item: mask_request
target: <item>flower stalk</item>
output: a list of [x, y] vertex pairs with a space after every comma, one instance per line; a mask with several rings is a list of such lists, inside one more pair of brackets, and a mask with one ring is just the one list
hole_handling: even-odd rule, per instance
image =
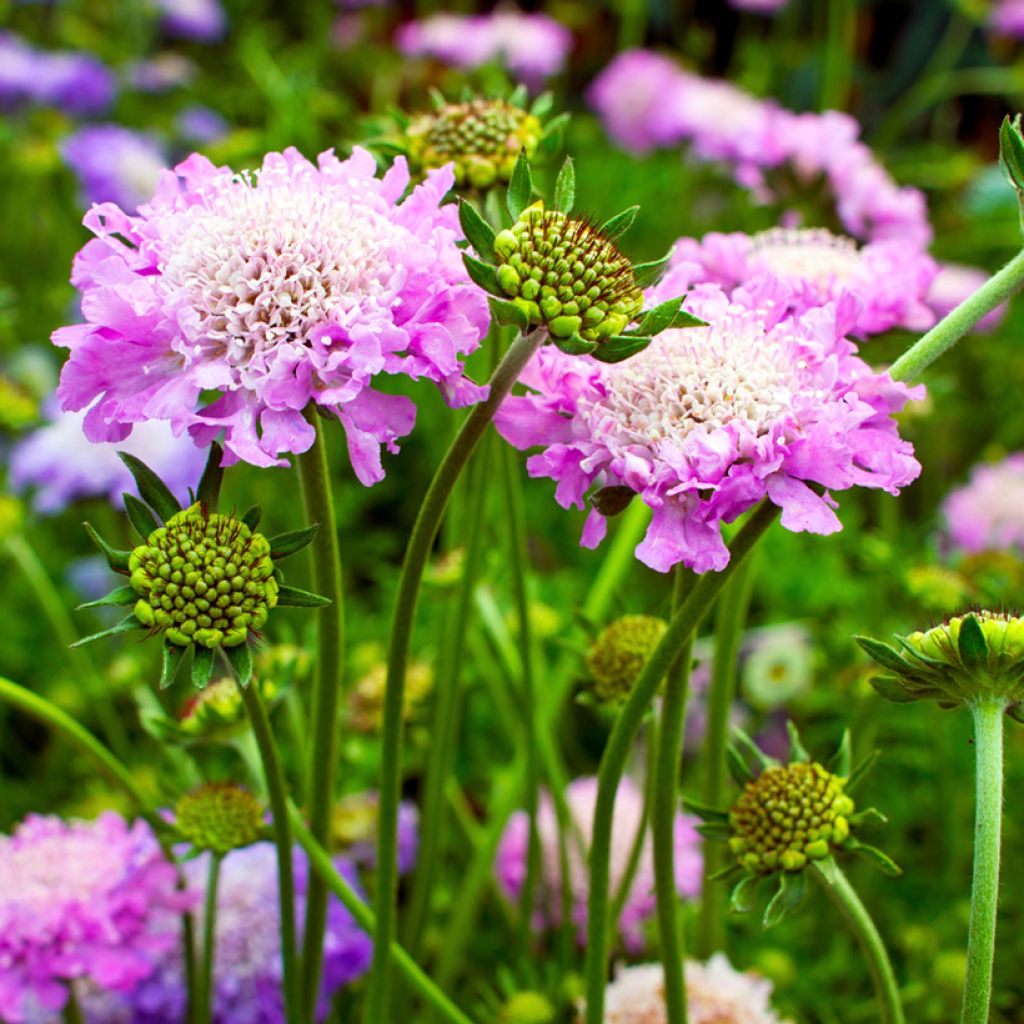
[[211, 851], [204, 906], [202, 958], [197, 978], [198, 994], [196, 999], [197, 1011], [196, 1024], [211, 1024], [213, 1011], [213, 975], [216, 940], [215, 928], [220, 868], [222, 858], [218, 853]]

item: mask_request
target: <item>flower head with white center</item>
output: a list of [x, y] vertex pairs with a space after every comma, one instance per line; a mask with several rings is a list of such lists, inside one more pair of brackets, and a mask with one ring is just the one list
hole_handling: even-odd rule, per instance
[[[688, 296], [687, 308], [710, 326], [663, 332], [643, 351], [621, 363], [601, 367], [589, 357], [568, 357], [554, 348], [542, 348], [522, 377], [530, 392], [506, 399], [495, 421], [501, 434], [517, 448], [545, 447], [527, 461], [531, 475], [557, 479], [556, 499], [564, 507], [581, 507], [590, 488], [628, 488], [654, 510], [652, 521], [635, 554], [646, 564], [662, 572], [681, 562], [699, 572], [723, 569], [730, 558], [721, 536], [721, 522], [731, 522], [766, 497], [782, 509], [782, 526], [797, 532], [831, 533], [841, 529], [832, 498], [808, 485], [839, 490], [859, 485], [897, 492], [921, 472], [910, 445], [899, 438], [892, 413], [923, 393], [871, 371], [844, 336], [852, 326], [855, 304], [850, 298], [791, 317], [769, 293], [727, 296], [715, 285], [701, 285]], [[593, 547], [603, 539], [606, 527], [598, 498], [584, 528], [583, 545]]]
[[[163, 175], [153, 200], [132, 218], [111, 203], [93, 208], [84, 220], [97, 236], [77, 256], [72, 280], [81, 291], [87, 323], [58, 329], [53, 341], [72, 350], [58, 390], [65, 410], [89, 408], [84, 427], [92, 440], [122, 440], [136, 423], [163, 418], [204, 445], [224, 431], [225, 464], [241, 459], [260, 466], [284, 464], [281, 454], [307, 451], [315, 435], [303, 412], [311, 405], [337, 416], [345, 428], [355, 473], [366, 485], [383, 478], [379, 445], [390, 447], [412, 427], [416, 409], [407, 398], [382, 394], [369, 385], [378, 372], [435, 380], [454, 406], [478, 401], [485, 392], [463, 376], [460, 357], [476, 348], [488, 322], [484, 296], [468, 281], [456, 244], [459, 232], [455, 208], [440, 205], [453, 180], [450, 168], [434, 172], [401, 203], [410, 179], [402, 158], [379, 180], [372, 156], [358, 148], [346, 162], [327, 152], [313, 165], [294, 150], [267, 155], [258, 173], [237, 175], [196, 155]], [[205, 406], [202, 397], [212, 391], [221, 396]]]
[[1024, 556], [1024, 451], [1008, 455], [999, 463], [975, 465], [967, 483], [952, 492], [943, 502], [942, 515], [946, 534], [955, 549], [970, 554], [977, 554], [986, 551], [1010, 551]]

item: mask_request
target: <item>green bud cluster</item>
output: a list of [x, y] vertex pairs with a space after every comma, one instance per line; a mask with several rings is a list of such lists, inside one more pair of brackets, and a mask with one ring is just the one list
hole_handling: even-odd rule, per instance
[[567, 339], [577, 335], [587, 342], [599, 342], [621, 334], [642, 313], [644, 295], [634, 276], [633, 265], [612, 242], [585, 219], [548, 209], [539, 201], [524, 210], [511, 228], [499, 232], [494, 240], [498, 284], [509, 300], [523, 312], [531, 325], [545, 326], [553, 337]]
[[260, 630], [278, 599], [278, 589], [269, 541], [232, 516], [208, 512], [198, 503], [170, 517], [164, 526], [152, 531], [145, 543], [132, 551], [129, 561], [130, 585], [139, 596], [134, 608], [135, 617], [143, 625], [164, 633], [167, 640], [182, 647], [194, 643], [207, 648], [232, 647], [244, 644], [250, 630]]
[[0, 375], [0, 429], [10, 432], [17, 432], [34, 423], [39, 417], [38, 402], [28, 390], [6, 376]]
[[508, 183], [521, 150], [532, 158], [544, 133], [540, 120], [529, 112], [505, 100], [477, 99], [469, 102], [444, 105], [440, 110], [417, 118], [406, 130], [408, 153], [414, 166], [427, 170], [453, 163], [457, 185], [485, 189], [499, 181]]
[[650, 655], [663, 637], [667, 627], [663, 619], [642, 615], [627, 615], [608, 625], [599, 635], [588, 653], [587, 665], [593, 679], [595, 695], [602, 701], [618, 701], [627, 697]]
[[[242, 727], [246, 718], [244, 706], [235, 681], [227, 676], [212, 682], [189, 699], [183, 708], [178, 725], [187, 736], [198, 738], [228, 738]], [[254, 685], [258, 686], [263, 702], [270, 703], [277, 695], [277, 687], [260, 675]]]
[[849, 817], [854, 811], [854, 803], [843, 791], [847, 780], [833, 774], [819, 764], [798, 762], [783, 766], [769, 767], [747, 784], [728, 816], [733, 833], [728, 843], [739, 864], [753, 875], [801, 871], [810, 860], [823, 860], [829, 856], [834, 846], [841, 845], [850, 835]]
[[219, 855], [223, 855], [235, 849], [250, 845], [261, 839], [264, 832], [263, 809], [258, 800], [245, 788], [231, 783], [208, 783], [183, 796], [176, 805], [175, 814], [177, 828], [196, 849], [210, 850]]

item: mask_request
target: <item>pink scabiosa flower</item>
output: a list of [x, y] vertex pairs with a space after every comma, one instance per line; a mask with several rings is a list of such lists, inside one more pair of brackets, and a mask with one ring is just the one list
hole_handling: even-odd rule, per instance
[[943, 503], [941, 511], [945, 532], [954, 548], [971, 555], [987, 551], [1011, 551], [1024, 556], [1024, 451], [1009, 454], [999, 463], [975, 465], [966, 484], [950, 493]]
[[[410, 179], [402, 158], [380, 179], [372, 156], [360, 148], [343, 162], [328, 150], [313, 164], [291, 149], [268, 155], [257, 173], [236, 174], [196, 154], [162, 176], [153, 200], [132, 217], [111, 203], [92, 208], [84, 221], [96, 236], [76, 257], [72, 279], [82, 293], [86, 323], [58, 329], [52, 340], [70, 349], [58, 392], [65, 410], [88, 409], [84, 430], [95, 441], [122, 441], [139, 422], [169, 420], [176, 435], [186, 430], [203, 446], [223, 431], [226, 465], [241, 459], [259, 466], [287, 464], [281, 454], [307, 451], [315, 436], [302, 411], [311, 406], [337, 417], [344, 427], [355, 474], [366, 485], [383, 478], [380, 444], [397, 451], [395, 440], [411, 430], [416, 409], [409, 399], [373, 391], [370, 380], [381, 371], [435, 380], [453, 406], [476, 402], [485, 392], [463, 376], [460, 356], [476, 348], [489, 320], [484, 296], [469, 282], [456, 245], [459, 233], [456, 209], [440, 204], [453, 182], [450, 168], [434, 172], [401, 203]], [[209, 392], [220, 392], [212, 404], [201, 404]]]
[[597, 491], [583, 533], [583, 546], [594, 547], [604, 538], [603, 492], [620, 500], [633, 491], [654, 511], [652, 521], [635, 554], [645, 564], [664, 573], [680, 562], [700, 573], [724, 568], [730, 556], [721, 536], [721, 523], [733, 521], [765, 497], [782, 509], [782, 525], [789, 530], [828, 534], [842, 529], [829, 491], [860, 485], [896, 492], [921, 472], [910, 444], [900, 439], [892, 414], [923, 393], [870, 370], [844, 335], [853, 327], [856, 305], [851, 298], [787, 317], [785, 296], [772, 296], [770, 279], [763, 279], [763, 294], [735, 294], [732, 300], [716, 285], [699, 285], [687, 298], [687, 308], [710, 326], [665, 331], [641, 352], [619, 364], [599, 366], [589, 357], [567, 357], [555, 348], [542, 348], [521, 378], [531, 391], [505, 400], [495, 421], [502, 436], [519, 449], [545, 447], [526, 462], [531, 475], [555, 479], [558, 504], [581, 508], [590, 489]]
[[[988, 272], [980, 268], [951, 263], [940, 263], [927, 295], [927, 301], [936, 314], [941, 319], [964, 301], [986, 282], [990, 276]], [[1004, 303], [993, 310], [979, 321], [972, 330], [976, 332], [987, 333], [996, 329], [1005, 317], [1008, 306]]]
[[65, 162], [78, 177], [84, 207], [97, 203], [111, 202], [132, 213], [151, 197], [167, 161], [162, 145], [153, 135], [134, 131], [116, 124], [84, 126], [63, 140], [60, 149]]
[[996, 32], [1019, 39], [1024, 39], [1024, 0], [997, 0], [989, 17], [989, 24]]
[[[539, 929], [560, 923], [561, 878], [557, 819], [552, 798], [545, 792], [541, 794], [537, 820], [542, 853], [542, 879], [533, 923]], [[638, 953], [645, 946], [644, 924], [655, 911], [653, 854], [649, 834], [642, 851], [640, 862], [618, 923], [623, 945], [631, 953]], [[614, 840], [611, 855], [611, 884], [613, 892], [625, 876], [643, 812], [644, 797], [641, 789], [628, 779], [621, 780], [616, 796]], [[495, 868], [498, 883], [509, 900], [517, 900], [525, 880], [530, 818], [523, 810], [510, 817], [498, 849]], [[679, 896], [690, 899], [697, 897], [701, 886], [702, 858], [694, 819], [678, 813], [675, 824], [675, 874]], [[597, 795], [597, 777], [581, 777], [569, 784], [565, 795], [572, 819], [588, 847]], [[578, 844], [568, 840], [569, 878], [573, 909], [573, 923], [577, 925], [581, 944], [585, 939], [588, 886], [588, 872]]]
[[670, 280], [681, 290], [698, 282], [716, 282], [728, 291], [762, 274], [778, 278], [790, 291], [789, 307], [798, 313], [836, 300], [846, 291], [858, 301], [854, 333], [867, 336], [898, 326], [913, 330], [925, 330], [936, 320], [925, 299], [936, 270], [933, 260], [917, 244], [893, 239], [860, 246], [853, 240], [822, 229], [794, 229], [776, 228], [753, 235], [711, 233], [700, 240], [681, 238], [673, 251], [669, 272], [678, 276]]
[[[786, 1024], [770, 1006], [772, 984], [754, 973], [737, 971], [723, 954], [717, 953], [705, 964], [688, 960], [685, 965], [685, 976], [688, 1020], [693, 1024]], [[663, 966], [657, 962], [624, 967], [605, 990], [604, 1024], [667, 1024], [668, 1018], [665, 1002]]]
[[176, 889], [176, 870], [164, 857], [149, 827], [140, 821], [130, 825], [116, 813], [108, 812], [91, 822], [66, 822], [51, 816], [30, 816], [9, 836], [0, 837], [0, 1007], [0, 1017], [11, 1024], [23, 1024], [30, 1012], [60, 1010], [67, 1001], [67, 984], [85, 978], [105, 990], [128, 991], [153, 974], [176, 938], [166, 927], [169, 916], [192, 905], [192, 899]]
[[161, 26], [167, 34], [203, 43], [215, 42], [225, 34], [227, 27], [227, 19], [223, 8], [218, 0], [155, 0], [155, 5], [161, 17]]

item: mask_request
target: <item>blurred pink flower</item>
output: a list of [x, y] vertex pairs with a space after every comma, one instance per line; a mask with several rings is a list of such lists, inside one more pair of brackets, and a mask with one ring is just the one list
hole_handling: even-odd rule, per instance
[[[983, 269], [951, 263], [941, 263], [927, 296], [927, 301], [939, 318], [944, 317], [972, 294], [989, 279], [990, 274]], [[1007, 314], [1007, 305], [1004, 303], [993, 310], [974, 326], [973, 331], [983, 333], [991, 332], [997, 328]]]
[[1016, 452], [996, 463], [975, 465], [966, 484], [951, 492], [942, 504], [941, 513], [945, 531], [954, 548], [969, 554], [1002, 550], [1024, 555], [1024, 452]]

